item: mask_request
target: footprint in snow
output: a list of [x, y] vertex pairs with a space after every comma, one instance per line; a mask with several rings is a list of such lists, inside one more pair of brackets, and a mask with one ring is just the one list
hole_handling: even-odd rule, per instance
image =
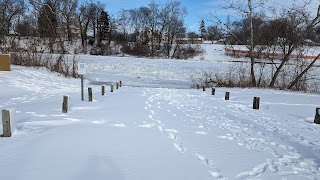
[[116, 124], [110, 124], [111, 126], [118, 127], [122, 127], [123, 128], [127, 126], [123, 123], [118, 123]]
[[176, 149], [177, 150], [181, 153], [185, 153], [186, 151], [186, 150], [182, 145], [175, 143], [173, 144]]
[[203, 135], [207, 135], [209, 133], [202, 131], [197, 131], [193, 133], [196, 133], [194, 134]]
[[152, 128], [156, 125], [152, 124], [144, 124], [142, 125], [138, 125], [138, 127], [148, 128]]

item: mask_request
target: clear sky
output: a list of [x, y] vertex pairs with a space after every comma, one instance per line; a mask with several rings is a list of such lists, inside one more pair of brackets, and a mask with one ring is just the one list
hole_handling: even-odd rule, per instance
[[[185, 23], [188, 28], [188, 31], [198, 31], [199, 29], [201, 19], [206, 19], [204, 20], [210, 19], [210, 14], [215, 13], [216, 15], [219, 9], [221, 14], [221, 11], [222, 13], [220, 3], [224, 0], [180, 0], [183, 6], [186, 7], [188, 13], [185, 19]], [[101, 0], [99, 1], [106, 5], [106, 9], [109, 13], [114, 14], [115, 14], [121, 9], [128, 9], [137, 8], [142, 6], [146, 6], [152, 1], [150, 0]], [[155, 1], [161, 4], [165, 4], [168, 0], [157, 0]], [[210, 24], [209, 20], [206, 24]]]
[[[219, 19], [224, 20], [227, 16], [229, 14], [235, 17], [236, 16], [241, 16], [235, 12], [229, 11], [223, 8], [225, 0], [180, 0], [183, 6], [186, 6], [188, 14], [185, 19], [185, 23], [188, 31], [197, 31], [198, 33], [201, 19], [205, 20], [207, 26], [211, 24], [211, 22], [217, 19], [213, 17], [219, 17]], [[128, 9], [137, 8], [143, 6], [147, 6], [152, 0], [101, 0], [99, 1], [106, 5], [106, 9], [110, 14], [114, 15], [121, 9]], [[271, 6], [279, 8], [291, 6], [293, 2], [298, 3], [306, 0], [262, 0], [268, 2]], [[315, 15], [315, 13], [320, 2], [320, 0], [311, 0], [311, 3], [309, 7]], [[154, 0], [160, 4], [164, 4], [169, 0]], [[253, 0], [253, 3], [257, 2], [259, 0]], [[245, 2], [246, 4], [246, 0], [239, 0]]]

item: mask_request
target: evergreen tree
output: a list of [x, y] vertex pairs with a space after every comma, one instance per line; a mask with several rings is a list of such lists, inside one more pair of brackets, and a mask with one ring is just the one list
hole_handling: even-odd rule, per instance
[[204, 39], [206, 39], [207, 35], [207, 30], [206, 32], [205, 24], [204, 20], [201, 20], [200, 25], [200, 30], [199, 28], [200, 32], [200, 37]]
[[107, 12], [103, 11], [101, 11], [98, 21], [98, 26], [99, 40], [100, 44], [102, 40], [107, 40], [107, 38], [110, 42], [110, 18]]

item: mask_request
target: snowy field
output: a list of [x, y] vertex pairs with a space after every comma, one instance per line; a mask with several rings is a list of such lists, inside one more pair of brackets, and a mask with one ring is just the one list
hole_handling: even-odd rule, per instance
[[[122, 180], [199, 180], [222, 179], [286, 179], [291, 180], [320, 179], [320, 126], [313, 123], [316, 107], [320, 107], [320, 98], [318, 94], [310, 94], [271, 90], [227, 88], [216, 88], [216, 94], [211, 96], [211, 88], [204, 91], [190, 88], [191, 79], [200, 77], [203, 71], [217, 69], [222, 71], [228, 68], [230, 57], [224, 57], [223, 46], [208, 45], [204, 60], [163, 60], [122, 57], [109, 57], [79, 56], [80, 62], [88, 63], [89, 73], [85, 75], [85, 87], [93, 87], [93, 102], [89, 102], [85, 92], [85, 101], [81, 101], [79, 79], [64, 78], [45, 70], [13, 66], [11, 72], [0, 72], [0, 109], [13, 109], [17, 128], [12, 138], [0, 138], [0, 179], [21, 180], [97, 180], [101, 179]], [[61, 113], [62, 99], [63, 95], [70, 95], [69, 113]], [[123, 86], [111, 94], [109, 85], [119, 81], [123, 81]], [[255, 96], [260, 97], [260, 110], [252, 110], [252, 101]], [[101, 84], [106, 84], [106, 95], [101, 97]], [[225, 91], [230, 91], [230, 101], [224, 100]]]

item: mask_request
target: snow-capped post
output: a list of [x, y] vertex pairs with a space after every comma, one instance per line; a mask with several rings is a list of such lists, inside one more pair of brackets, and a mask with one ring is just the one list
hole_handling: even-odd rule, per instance
[[212, 88], [212, 95], [215, 95], [215, 88]]
[[2, 117], [3, 131], [3, 135], [2, 133], [1, 137], [11, 137], [12, 134], [15, 128], [15, 125], [10, 116], [10, 111], [8, 110], [2, 110]]
[[92, 88], [89, 87], [88, 90], [88, 101], [91, 102], [92, 102], [92, 98], [93, 100], [92, 95]]
[[116, 88], [118, 91], [119, 87], [119, 83], [116, 83]]
[[69, 97], [67, 96], [63, 96], [62, 112], [63, 113], [68, 113], [68, 101]]
[[105, 87], [106, 86], [102, 85], [102, 96], [106, 95], [105, 94]]
[[111, 92], [113, 92], [114, 87], [115, 86], [111, 85]]
[[320, 124], [320, 108], [316, 108], [316, 113], [314, 121], [314, 123], [319, 124]]
[[122, 81], [120, 81], [120, 87], [122, 87]]
[[254, 97], [253, 102], [253, 109], [257, 109], [258, 110], [259, 109], [260, 99], [259, 97]]
[[200, 89], [200, 85], [198, 83], [197, 85], [197, 89]]
[[226, 92], [225, 95], [225, 100], [229, 100], [230, 94], [230, 92]]
[[206, 89], [204, 84], [203, 87], [203, 91], [207, 90]]

